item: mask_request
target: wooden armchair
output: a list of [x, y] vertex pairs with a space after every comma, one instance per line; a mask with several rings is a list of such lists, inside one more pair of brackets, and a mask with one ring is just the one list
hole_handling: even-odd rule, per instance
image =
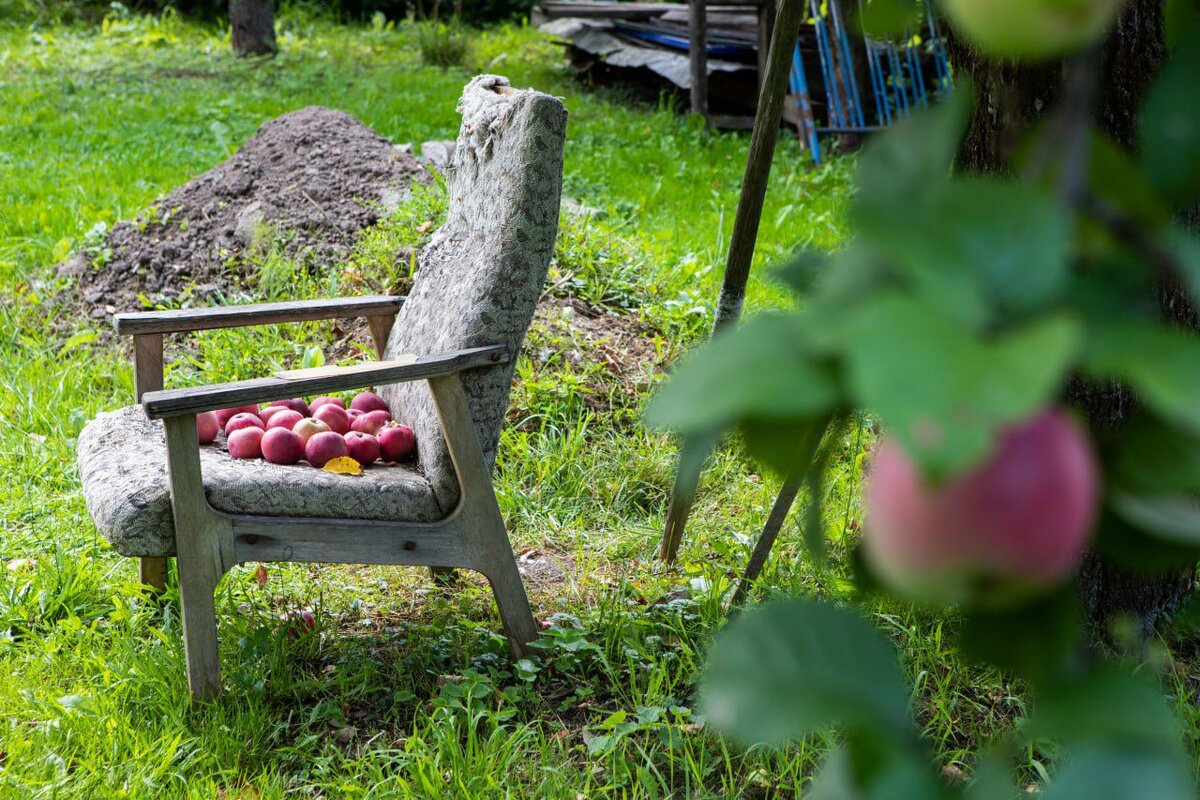
[[[212, 698], [221, 690], [213, 592], [221, 575], [238, 563], [284, 561], [414, 565], [479, 570], [490, 582], [514, 653], [520, 654], [538, 633], [490, 481], [513, 370], [513, 360], [535, 311], [553, 249], [558, 219], [566, 114], [560, 100], [536, 92], [512, 90], [503, 78], [480, 75], [465, 88], [460, 106], [464, 119], [452, 167], [448, 217], [423, 253], [410, 297], [373, 297], [117, 315], [117, 332], [134, 336], [136, 387], [141, 405], [99, 415], [80, 435], [79, 466], [90, 514], [119, 553], [140, 558], [143, 581], [161, 587], [168, 556], [177, 557], [189, 685], [195, 698]], [[215, 448], [198, 446], [195, 415], [207, 410], [359, 388], [375, 384], [395, 415], [417, 431], [419, 465], [369, 468], [363, 477], [347, 478], [307, 467], [234, 460]], [[365, 315], [382, 361], [297, 379], [274, 377], [161, 392], [163, 333]]]

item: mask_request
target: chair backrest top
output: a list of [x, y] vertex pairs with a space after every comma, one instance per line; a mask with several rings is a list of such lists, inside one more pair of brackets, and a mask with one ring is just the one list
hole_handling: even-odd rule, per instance
[[[531, 90], [516, 90], [500, 76], [481, 75], [465, 86], [458, 108], [463, 120], [449, 171], [447, 219], [420, 254], [413, 287], [392, 328], [384, 358], [410, 353], [425, 355], [488, 345], [504, 345], [512, 356], [506, 364], [461, 373], [487, 466], [491, 467], [507, 405], [515, 359], [542, 292], [557, 232], [567, 111], [559, 99]], [[395, 414], [414, 428], [423, 467], [447, 513], [458, 500], [457, 482], [427, 384], [418, 382], [381, 387], [381, 393]]]

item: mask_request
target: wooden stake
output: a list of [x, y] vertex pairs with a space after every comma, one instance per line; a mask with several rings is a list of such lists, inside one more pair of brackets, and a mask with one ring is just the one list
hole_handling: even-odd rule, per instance
[[[802, 0], [781, 0], [767, 59], [766, 74], [762, 81], [740, 199], [736, 214], [713, 333], [738, 320], [743, 303], [775, 147], [778, 135], [792, 52], [797, 40], [802, 14]], [[669, 564], [674, 560], [694, 496], [695, 486], [677, 474], [660, 549], [660, 558]], [[695, 15], [695, 1], [691, 16]]]

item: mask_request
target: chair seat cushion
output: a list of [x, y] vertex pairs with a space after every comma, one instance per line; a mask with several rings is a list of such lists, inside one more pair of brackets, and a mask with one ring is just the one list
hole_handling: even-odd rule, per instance
[[[203, 482], [208, 502], [218, 510], [236, 514], [429, 522], [445, 518], [449, 511], [441, 508], [427, 478], [416, 468], [400, 465], [373, 465], [360, 476], [337, 475], [316, 469], [303, 462], [291, 466], [275, 465], [259, 460], [231, 459], [220, 437], [217, 443], [200, 447]], [[167, 469], [165, 439], [161, 422], [149, 420], [138, 405], [98, 415], [81, 433], [78, 449], [78, 462], [87, 509], [100, 530], [119, 553], [128, 556], [168, 556], [176, 553]]]

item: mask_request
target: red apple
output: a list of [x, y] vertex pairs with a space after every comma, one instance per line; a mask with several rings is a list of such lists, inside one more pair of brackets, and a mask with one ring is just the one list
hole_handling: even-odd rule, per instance
[[376, 437], [369, 434], [358, 432], [349, 432], [344, 438], [346, 444], [348, 455], [364, 467], [378, 460], [380, 453], [380, 444]]
[[243, 412], [235, 415], [226, 422], [225, 429], [226, 433], [230, 434], [236, 431], [244, 428], [253, 427], [260, 429], [265, 429], [265, 425], [257, 413]]
[[277, 427], [266, 431], [261, 440], [261, 447], [263, 458], [270, 463], [289, 465], [298, 463], [305, 456], [305, 440], [295, 431]]
[[[946, 602], [971, 599], [1000, 600], [1006, 595], [1049, 586], [1066, 579], [1077, 566], [1092, 533], [1100, 494], [1098, 463], [1083, 430], [1062, 411], [1048, 410], [1001, 432], [988, 460], [938, 486], [926, 485], [913, 462], [896, 442], [885, 441], [875, 455], [866, 492], [867, 528], [864, 541], [867, 559], [878, 576], [897, 592], [913, 597]], [[991, 587], [987, 596], [979, 596], [975, 590], [982, 586]]]
[[387, 461], [400, 461], [411, 453], [415, 445], [415, 435], [413, 429], [406, 425], [392, 424], [381, 428], [377, 435], [380, 445], [382, 458]]
[[346, 411], [351, 420], [355, 419], [361, 416], [365, 413], [364, 410], [351, 408]]
[[328, 425], [319, 420], [311, 418], [305, 418], [296, 422], [292, 430], [299, 434], [305, 442], [314, 435], [331, 430]]
[[305, 457], [313, 467], [322, 468], [331, 459], [348, 455], [348, 449], [344, 439], [340, 434], [330, 431], [316, 434], [307, 441], [305, 449]]
[[262, 429], [250, 426], [237, 430], [228, 436], [227, 445], [230, 455], [236, 459], [253, 459], [261, 457], [262, 453], [261, 444], [264, 434]]
[[264, 423], [268, 423], [273, 415], [283, 411], [290, 410], [285, 406], [274, 404], [262, 408], [259, 414], [260, 418]]
[[391, 420], [391, 416], [387, 411], [381, 410], [376, 410], [365, 413], [354, 419], [351, 425], [351, 430], [374, 435], [385, 425]]
[[215, 413], [211, 411], [206, 411], [196, 415], [197, 432], [199, 444], [203, 445], [208, 444], [214, 441], [219, 430], [220, 426]]
[[310, 410], [306, 401], [301, 398], [293, 398], [284, 400], [274, 401], [271, 405], [279, 405], [298, 412], [302, 417], [306, 417], [310, 415]]
[[321, 396], [314, 399], [309, 405], [310, 412], [315, 415], [316, 410], [322, 406], [328, 404], [335, 405], [345, 410], [346, 405], [344, 400], [338, 397], [326, 396]]
[[288, 409], [271, 415], [270, 422], [266, 424], [268, 429], [280, 428], [281, 427], [290, 430], [300, 421], [305, 418], [300, 412], [290, 409]]
[[378, 410], [387, 411], [388, 407], [381, 397], [373, 392], [365, 391], [358, 394], [352, 399], [350, 407], [365, 412], [369, 412]]
[[317, 625], [315, 617], [311, 611], [306, 609], [298, 611], [290, 611], [286, 613], [284, 619], [287, 624], [288, 634], [294, 637], [299, 637], [316, 630]]
[[315, 411], [313, 416], [327, 425], [332, 431], [342, 434], [347, 433], [350, 429], [350, 417], [346, 410], [336, 405], [330, 404], [324, 404]]
[[259, 409], [256, 403], [242, 406], [217, 410], [215, 414], [219, 425], [222, 430], [225, 430], [227, 424], [231, 418], [240, 413], [252, 413], [257, 414]]

